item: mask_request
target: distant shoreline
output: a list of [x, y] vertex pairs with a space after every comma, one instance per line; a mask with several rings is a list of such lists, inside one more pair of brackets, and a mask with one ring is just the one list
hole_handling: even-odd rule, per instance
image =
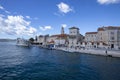
[[0, 39], [0, 42], [7, 42], [12, 41], [16, 41], [16, 39]]

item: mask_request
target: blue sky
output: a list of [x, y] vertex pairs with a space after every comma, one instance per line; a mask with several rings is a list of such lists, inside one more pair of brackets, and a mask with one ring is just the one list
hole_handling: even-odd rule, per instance
[[84, 35], [86, 32], [95, 31], [96, 31], [98, 27], [105, 26], [120, 26], [120, 0], [0, 0], [0, 38], [12, 38], [23, 37], [28, 38], [32, 37], [36, 35], [43, 34], [43, 35], [48, 34], [52, 35], [53, 34], [59, 34], [61, 30], [61, 26], [64, 26], [65, 28], [65, 32], [68, 33], [69, 33], [69, 28], [73, 26], [80, 28], [80, 33]]

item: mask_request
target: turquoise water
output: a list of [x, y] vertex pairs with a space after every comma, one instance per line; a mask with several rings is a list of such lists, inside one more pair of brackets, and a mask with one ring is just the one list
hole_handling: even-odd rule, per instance
[[37, 47], [21, 47], [15, 46], [15, 42], [0, 42], [0, 80], [120, 80], [120, 58], [115, 58], [99, 56], [85, 54], [75, 53], [69, 53], [61, 51], [53, 50], [48, 50]]

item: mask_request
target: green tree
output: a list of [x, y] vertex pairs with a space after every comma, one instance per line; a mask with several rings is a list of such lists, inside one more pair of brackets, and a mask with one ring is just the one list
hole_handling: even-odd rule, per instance
[[34, 38], [30, 38], [29, 41], [29, 42], [33, 43], [34, 42]]

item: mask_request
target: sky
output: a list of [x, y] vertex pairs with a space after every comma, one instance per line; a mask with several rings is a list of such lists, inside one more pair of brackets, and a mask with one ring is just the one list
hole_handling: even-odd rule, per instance
[[27, 38], [34, 37], [37, 35], [42, 35], [49, 34], [51, 35], [56, 34], [60, 34], [61, 32], [61, 27], [63, 26], [65, 30], [65, 33], [69, 34], [69, 28], [74, 26], [79, 28], [82, 35], [85, 35], [86, 32], [92, 32], [97, 31], [98, 26], [99, 27], [106, 26], [120, 26], [120, 0], [0, 0], [0, 38], [10, 38], [14, 39], [18, 37], [22, 37]]

